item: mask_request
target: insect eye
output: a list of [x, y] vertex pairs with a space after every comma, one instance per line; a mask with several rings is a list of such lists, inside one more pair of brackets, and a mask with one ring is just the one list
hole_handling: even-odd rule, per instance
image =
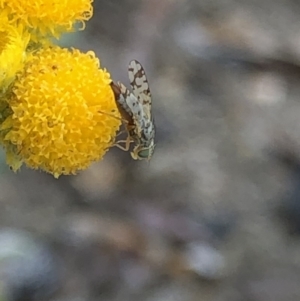
[[138, 155], [139, 157], [144, 159], [145, 157], [145, 159], [149, 157], [149, 149], [145, 149], [140, 151], [139, 150]]

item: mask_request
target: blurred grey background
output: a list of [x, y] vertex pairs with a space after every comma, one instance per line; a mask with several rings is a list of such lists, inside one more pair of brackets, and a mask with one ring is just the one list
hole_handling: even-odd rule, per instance
[[88, 23], [85, 31], [66, 36], [60, 44], [77, 47], [83, 51], [93, 50], [101, 60], [101, 66], [109, 70], [114, 80], [119, 80], [129, 86], [127, 67], [131, 59], [138, 59], [145, 68], [153, 97], [153, 108], [157, 129], [157, 147], [150, 164], [132, 160], [129, 154], [116, 149], [111, 150], [102, 161], [76, 176], [62, 177], [57, 180], [45, 173], [23, 169], [16, 175], [5, 166], [2, 154], [0, 189], [0, 300], [26, 300], [83, 301], [91, 300], [126, 301], [277, 301], [300, 300], [300, 90], [300, 1], [254, 0], [124, 0], [94, 1], [94, 17]]

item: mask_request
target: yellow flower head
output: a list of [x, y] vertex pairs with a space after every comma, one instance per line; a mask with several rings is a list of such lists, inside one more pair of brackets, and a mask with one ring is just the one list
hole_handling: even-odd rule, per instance
[[66, 31], [67, 32], [72, 31], [73, 27], [76, 22], [81, 22], [84, 29], [84, 22], [92, 17], [93, 11], [92, 4], [93, 0], [36, 0], [32, 1], [16, 0], [0, 0], [0, 9], [9, 16], [10, 20], [15, 23], [18, 22], [30, 28], [35, 30], [42, 35], [46, 35], [50, 33], [54, 36], [58, 37], [59, 33]]
[[13, 26], [9, 24], [7, 19], [0, 15], [0, 92], [6, 89], [8, 85], [12, 82], [17, 72], [22, 69], [24, 60], [26, 55], [26, 48], [29, 42], [30, 36], [21, 26]]
[[8, 151], [10, 164], [14, 170], [19, 167], [16, 161], [11, 159], [13, 153], [14, 157], [22, 161], [32, 168], [36, 169], [41, 168], [57, 177], [62, 174], [74, 174], [79, 170], [85, 169], [94, 161], [101, 159], [112, 144], [121, 123], [120, 116], [115, 103], [113, 93], [110, 87], [110, 75], [105, 70], [99, 69], [99, 61], [92, 52], [82, 53], [78, 50], [70, 50], [57, 47], [48, 47], [40, 50], [30, 57], [23, 73], [18, 76], [12, 89], [12, 93], [8, 103], [13, 113], [2, 124], [0, 130], [6, 132], [3, 143]]

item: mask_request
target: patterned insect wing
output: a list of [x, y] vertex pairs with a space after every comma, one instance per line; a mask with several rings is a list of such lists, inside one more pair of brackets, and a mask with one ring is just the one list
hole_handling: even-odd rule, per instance
[[143, 108], [133, 93], [130, 92], [122, 83], [118, 82], [117, 84], [111, 82], [111, 85], [115, 98], [116, 103], [119, 111], [122, 117], [125, 121], [125, 127], [130, 138], [137, 143], [139, 143], [141, 136], [142, 129], [144, 128], [145, 117], [143, 112]]
[[127, 120], [127, 122], [132, 123], [133, 123], [132, 118], [133, 118], [133, 114], [131, 110], [128, 106], [126, 102], [126, 99], [128, 92], [130, 93], [126, 88], [125, 86], [118, 82], [117, 84], [113, 82], [111, 84], [111, 88], [112, 88], [118, 109], [123, 119]]
[[142, 104], [145, 115], [146, 113], [147, 118], [151, 120], [151, 113], [152, 105], [151, 94], [145, 71], [141, 64], [137, 61], [136, 60], [132, 60], [129, 64], [128, 71], [129, 78], [132, 89], [134, 94], [137, 98], [140, 104], [141, 103]]
[[[152, 139], [153, 141], [155, 137], [155, 126], [153, 120], [152, 121], [148, 121], [145, 125], [143, 129], [143, 134], [146, 140], [144, 144], [147, 145], [149, 145]], [[147, 142], [148, 140], [148, 144]]]

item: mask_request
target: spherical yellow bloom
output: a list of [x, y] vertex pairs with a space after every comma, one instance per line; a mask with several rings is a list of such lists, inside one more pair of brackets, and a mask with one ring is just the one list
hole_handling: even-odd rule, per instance
[[[30, 57], [23, 73], [18, 76], [12, 89], [12, 93], [8, 102], [13, 114], [2, 123], [0, 130], [6, 130], [4, 146], [20, 160], [35, 169], [41, 168], [57, 177], [62, 174], [74, 174], [79, 170], [85, 169], [94, 161], [101, 159], [112, 144], [121, 123], [120, 116], [116, 106], [113, 93], [110, 87], [111, 80], [108, 72], [99, 68], [99, 61], [95, 56], [93, 52], [83, 53], [77, 50], [70, 50], [57, 47], [50, 47], [38, 51]], [[18, 166], [15, 161], [12, 167], [15, 170]]]
[[84, 22], [92, 17], [93, 11], [92, 4], [93, 0], [36, 0], [32, 1], [16, 0], [0, 0], [0, 9], [8, 15], [12, 22], [19, 22], [26, 26], [35, 30], [43, 35], [50, 33], [57, 37], [59, 33], [66, 31], [72, 31], [75, 22], [81, 22], [84, 28]]
[[13, 26], [8, 23], [8, 20], [0, 16], [0, 92], [3, 92], [12, 81], [18, 71], [22, 69], [24, 60], [26, 55], [26, 48], [29, 42], [30, 36], [21, 26]]

